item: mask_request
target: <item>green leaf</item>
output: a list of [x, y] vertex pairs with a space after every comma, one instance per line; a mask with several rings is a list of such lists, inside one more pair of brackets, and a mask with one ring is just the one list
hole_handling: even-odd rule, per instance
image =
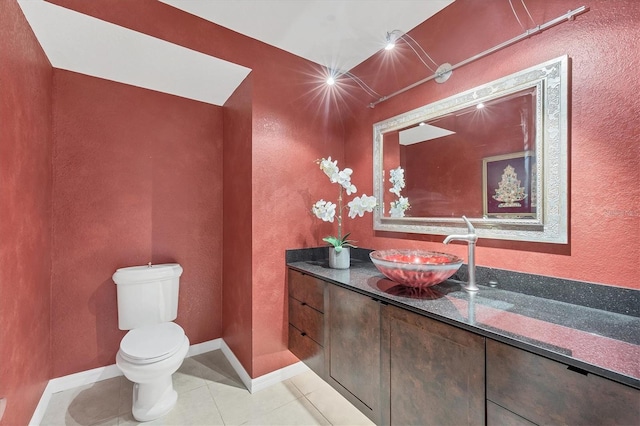
[[323, 238], [323, 242], [324, 241], [333, 246], [337, 248], [342, 246], [342, 241], [333, 236], [330, 236]]
[[347, 247], [356, 248], [358, 247], [352, 243], [355, 241], [351, 240], [347, 240], [350, 235], [350, 233], [348, 233], [342, 238], [341, 242], [341, 246], [343, 247]]
[[341, 251], [343, 247], [358, 248], [353, 243], [354, 241], [348, 239], [350, 232], [341, 239], [336, 238], [338, 237], [332, 236], [328, 236], [322, 239], [327, 243], [335, 248], [337, 253]]

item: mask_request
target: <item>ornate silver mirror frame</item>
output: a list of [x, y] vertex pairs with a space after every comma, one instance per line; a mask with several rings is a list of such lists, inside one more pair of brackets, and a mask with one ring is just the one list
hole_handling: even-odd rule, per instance
[[[533, 217], [470, 217], [479, 237], [484, 238], [563, 244], [568, 242], [568, 64], [568, 57], [565, 55], [464, 92], [377, 123], [373, 127], [373, 172], [374, 194], [378, 200], [383, 200], [391, 185], [385, 178], [383, 144], [385, 133], [397, 131], [473, 106], [481, 102], [486, 102], [531, 88], [535, 91], [536, 129], [534, 154], [536, 159], [532, 177], [537, 183], [532, 191], [537, 200], [537, 214]], [[466, 225], [460, 217], [411, 217], [410, 212], [404, 217], [391, 217], [384, 214], [388, 207], [381, 202], [379, 208], [374, 211], [374, 231], [446, 235], [457, 232]]]

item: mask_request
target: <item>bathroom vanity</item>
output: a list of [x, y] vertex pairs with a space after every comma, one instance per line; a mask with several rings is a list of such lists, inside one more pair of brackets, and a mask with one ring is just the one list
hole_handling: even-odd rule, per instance
[[[388, 280], [363, 256], [352, 260], [352, 268], [345, 270], [329, 269], [326, 261], [320, 258], [318, 248], [287, 253], [289, 304], [289, 349], [377, 424], [501, 425], [562, 424], [640, 424], [640, 320], [636, 312], [620, 313], [514, 291], [499, 283], [486, 286], [479, 279], [480, 291], [475, 294], [464, 291], [459, 281], [449, 280], [421, 293], [400, 287]], [[637, 297], [637, 291], [621, 295]], [[584, 293], [575, 299], [584, 300]]]

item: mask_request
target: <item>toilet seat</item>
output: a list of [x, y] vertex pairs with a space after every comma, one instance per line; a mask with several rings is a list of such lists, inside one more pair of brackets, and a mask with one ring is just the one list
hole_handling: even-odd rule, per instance
[[151, 325], [131, 330], [125, 335], [120, 344], [120, 353], [122, 357], [130, 362], [137, 364], [147, 364], [161, 361], [174, 355], [181, 347], [186, 337], [183, 330], [178, 324], [171, 322]]

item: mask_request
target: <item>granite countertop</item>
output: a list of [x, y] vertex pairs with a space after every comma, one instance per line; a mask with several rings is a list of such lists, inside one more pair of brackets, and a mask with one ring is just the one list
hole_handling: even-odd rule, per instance
[[352, 258], [351, 268], [344, 270], [330, 269], [325, 259], [306, 260], [288, 256], [288, 266], [299, 271], [379, 300], [441, 321], [584, 370], [640, 389], [640, 316], [595, 308], [528, 294], [484, 285], [479, 281], [480, 290], [474, 294], [463, 290], [461, 281], [449, 280], [425, 290], [418, 290], [400, 286], [384, 277], [369, 260]]

